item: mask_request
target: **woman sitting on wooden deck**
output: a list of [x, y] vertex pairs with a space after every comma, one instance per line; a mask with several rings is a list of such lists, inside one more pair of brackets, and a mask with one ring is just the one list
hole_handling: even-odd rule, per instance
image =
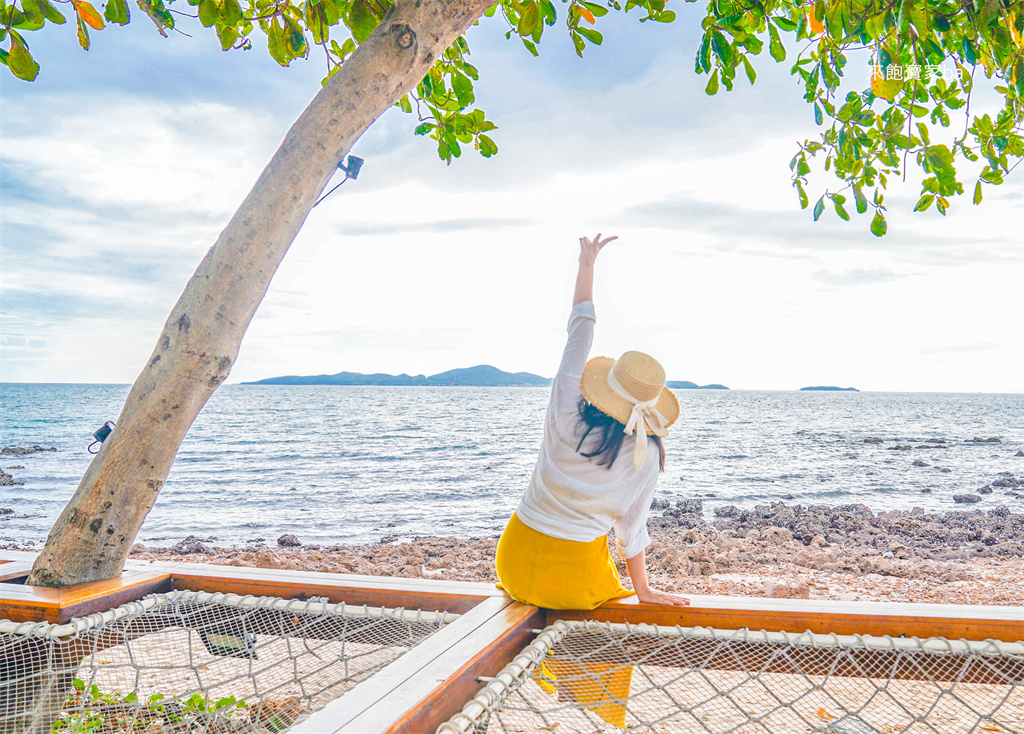
[[[665, 384], [665, 372], [657, 361], [641, 352], [626, 352], [618, 361], [603, 356], [588, 360], [595, 324], [593, 297], [594, 264], [600, 249], [617, 237], [601, 239], [600, 233], [595, 239], [581, 238], [578, 270], [565, 350], [553, 384], [539, 457], [528, 487], [498, 543], [496, 562], [499, 585], [518, 601], [554, 609], [593, 609], [610, 600], [636, 594], [641, 602], [670, 605], [688, 605], [689, 599], [649, 588], [646, 575], [645, 550], [650, 541], [646, 524], [659, 472], [664, 470], [665, 455], [662, 438], [679, 414], [679, 403]], [[615, 527], [616, 548], [626, 561], [634, 592], [624, 588], [607, 547], [607, 533]]]

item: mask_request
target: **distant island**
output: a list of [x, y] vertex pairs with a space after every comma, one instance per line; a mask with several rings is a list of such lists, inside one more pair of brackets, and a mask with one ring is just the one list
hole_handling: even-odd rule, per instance
[[835, 386], [810, 386], [806, 387], [800, 388], [801, 391], [849, 391], [858, 392], [859, 390], [853, 387], [848, 387], [844, 388]]
[[241, 384], [272, 385], [324, 385], [379, 386], [549, 386], [552, 380], [527, 372], [509, 373], [489, 365], [479, 365], [474, 367], [455, 369], [429, 376], [421, 375], [412, 376], [407, 374], [394, 375], [381, 373], [366, 374], [354, 372], [342, 372], [332, 375], [274, 377]]
[[[429, 376], [419, 375], [374, 373], [342, 372], [331, 375], [297, 376], [282, 376], [241, 383], [247, 385], [334, 385], [357, 386], [484, 386], [515, 387], [550, 386], [552, 379], [526, 372], [509, 373], [489, 365], [479, 365], [474, 367], [455, 369]], [[686, 381], [672, 381], [665, 384], [672, 389], [729, 389], [724, 386], [715, 384], [702, 386]]]
[[730, 388], [720, 384], [699, 385], [689, 381], [666, 381], [665, 385], [671, 389], [704, 389], [727, 390]]

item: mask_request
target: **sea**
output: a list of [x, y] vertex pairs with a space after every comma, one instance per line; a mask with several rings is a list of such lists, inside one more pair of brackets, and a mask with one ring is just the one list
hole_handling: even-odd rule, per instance
[[[411, 540], [419, 536], [489, 537], [498, 535], [516, 506], [533, 470], [549, 392], [547, 388], [225, 385], [214, 394], [183, 442], [169, 477], [137, 540], [149, 546], [169, 546], [191, 535], [213, 545], [275, 544], [281, 534], [293, 534], [305, 545]], [[1011, 394], [679, 390], [681, 415], [666, 441], [667, 463], [656, 496], [669, 502], [700, 497], [709, 520], [718, 505], [750, 507], [775, 501], [834, 505], [861, 503], [877, 511], [920, 507], [927, 511], [958, 510], [953, 494], [972, 493], [1008, 472], [1024, 476], [1024, 396]], [[0, 546], [39, 547], [87, 468], [93, 432], [106, 421], [116, 419], [129, 389], [126, 385], [0, 383], [0, 447], [40, 445], [58, 449], [20, 457], [0, 456], [0, 466], [24, 485], [0, 487], [0, 530]], [[1024, 500], [997, 488], [971, 508], [1024, 510]]]

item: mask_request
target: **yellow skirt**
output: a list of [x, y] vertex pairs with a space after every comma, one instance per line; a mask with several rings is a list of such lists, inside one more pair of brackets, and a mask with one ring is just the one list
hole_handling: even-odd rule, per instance
[[608, 549], [606, 536], [601, 536], [588, 543], [555, 538], [530, 528], [513, 513], [500, 539], [496, 553], [496, 570], [499, 581], [498, 585], [517, 601], [551, 609], [594, 609], [607, 601], [632, 595], [633, 591], [624, 588]]
[[[513, 513], [500, 539], [496, 554], [497, 585], [518, 601], [551, 609], [593, 609], [610, 600], [632, 595], [633, 591], [624, 588], [608, 549], [606, 536], [602, 536], [586, 543], [555, 538], [528, 527]], [[557, 693], [560, 700], [571, 701], [583, 706], [618, 728], [626, 728], [626, 703], [631, 687], [632, 665], [548, 659], [539, 667], [540, 685], [550, 693]]]

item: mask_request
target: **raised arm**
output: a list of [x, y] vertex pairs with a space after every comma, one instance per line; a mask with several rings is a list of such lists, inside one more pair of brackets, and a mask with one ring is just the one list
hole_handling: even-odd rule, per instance
[[580, 238], [580, 246], [579, 265], [574, 293], [573, 306], [586, 301], [593, 301], [594, 264], [598, 254], [605, 245], [617, 239], [617, 235], [602, 240], [600, 232], [593, 240], [585, 237]]

